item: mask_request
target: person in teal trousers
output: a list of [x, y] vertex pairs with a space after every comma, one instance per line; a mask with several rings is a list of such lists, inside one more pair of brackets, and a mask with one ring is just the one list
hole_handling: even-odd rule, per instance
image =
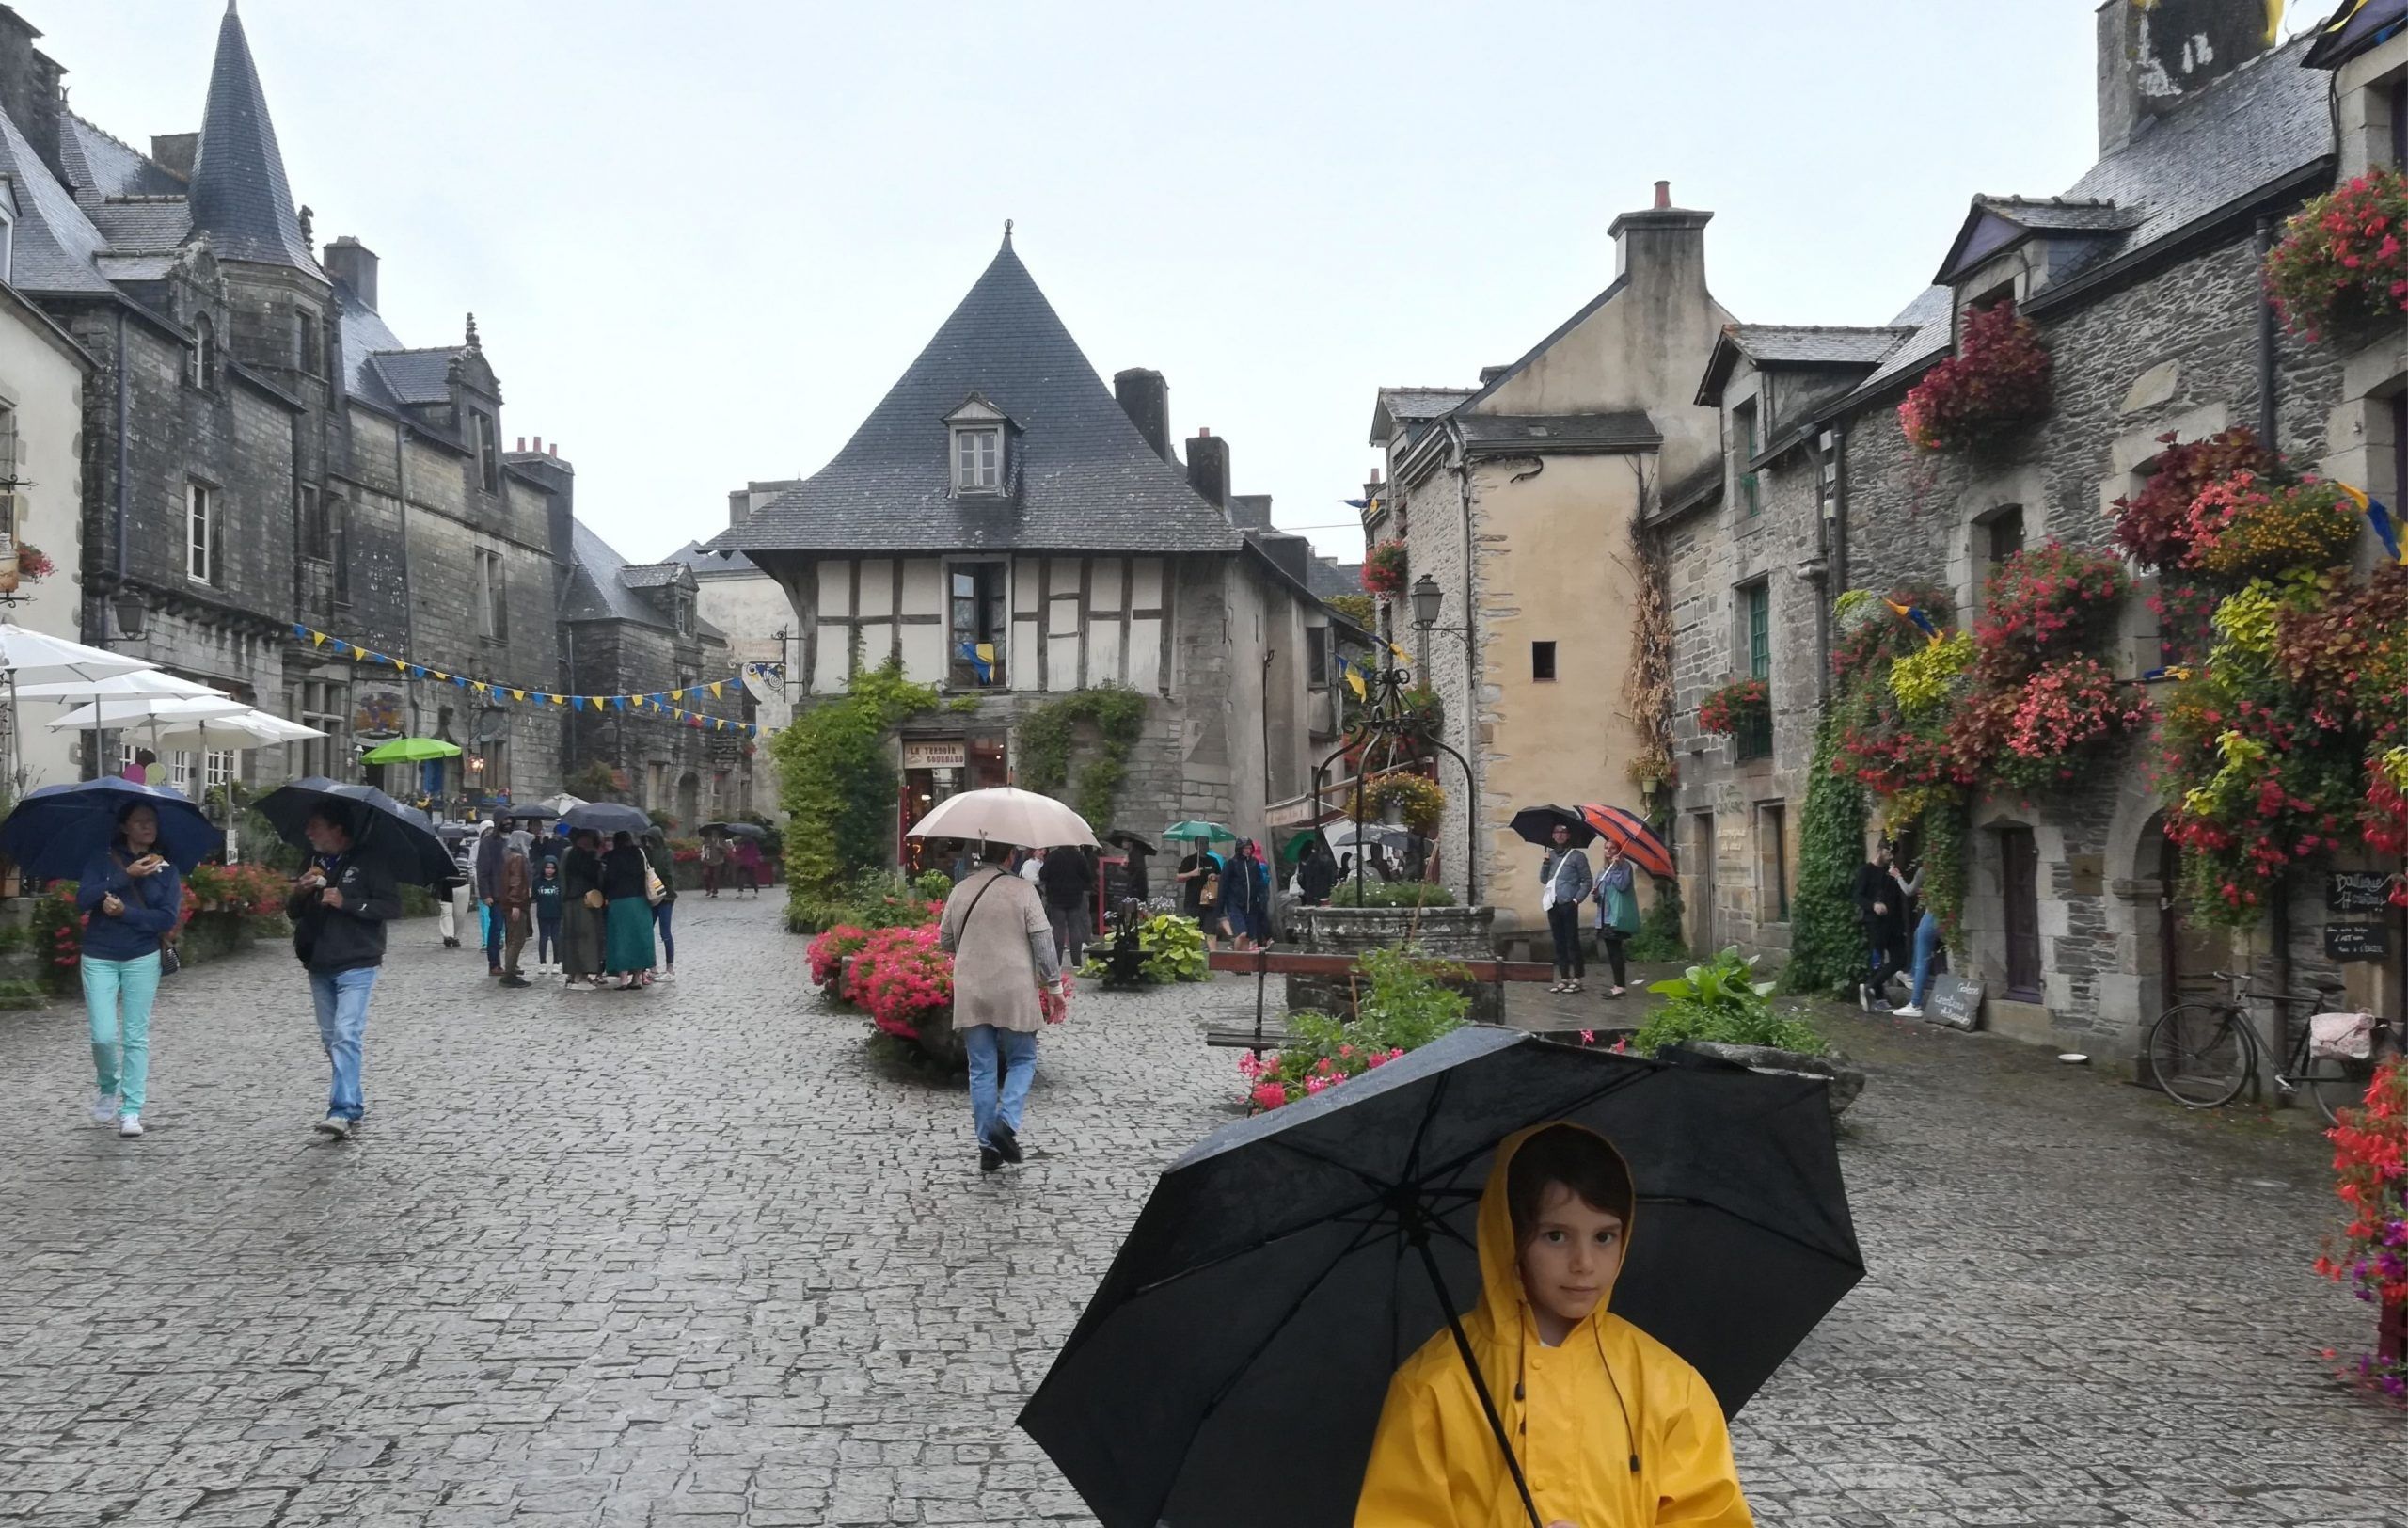
[[120, 1137], [135, 1138], [145, 1133], [140, 1117], [147, 1101], [151, 1011], [161, 975], [161, 950], [181, 921], [182, 886], [178, 870], [155, 852], [159, 824], [153, 807], [136, 802], [119, 815], [118, 832], [109, 846], [88, 861], [78, 882], [77, 907], [87, 916], [80, 963], [97, 1083], [90, 1113], [97, 1123], [116, 1122]]
[[1635, 867], [1619, 844], [1608, 839], [1605, 843], [1605, 860], [1596, 875], [1597, 931], [1600, 952], [1610, 964], [1612, 982], [1608, 996], [1618, 998], [1626, 994], [1625, 943], [1640, 928], [1640, 915], [1635, 893]]

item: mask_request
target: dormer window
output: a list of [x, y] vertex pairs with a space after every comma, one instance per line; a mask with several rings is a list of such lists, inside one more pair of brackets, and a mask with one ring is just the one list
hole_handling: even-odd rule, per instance
[[975, 392], [945, 419], [950, 432], [953, 489], [957, 495], [1000, 494], [1005, 491], [1006, 435], [1011, 423], [1005, 414]]

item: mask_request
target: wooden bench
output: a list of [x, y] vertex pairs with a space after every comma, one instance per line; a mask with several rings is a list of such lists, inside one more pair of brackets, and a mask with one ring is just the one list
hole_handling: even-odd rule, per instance
[[[1264, 950], [1208, 952], [1208, 965], [1212, 971], [1255, 975], [1258, 979], [1255, 1017], [1251, 1027], [1240, 1021], [1207, 1021], [1203, 1026], [1207, 1045], [1219, 1048], [1242, 1048], [1259, 1052], [1280, 1049], [1290, 1040], [1283, 1024], [1266, 1020], [1267, 978], [1273, 974], [1344, 979], [1355, 970], [1358, 958], [1349, 955]], [[1555, 979], [1554, 968], [1547, 963], [1484, 960], [1450, 962], [1473, 980], [1487, 982], [1536, 982]]]

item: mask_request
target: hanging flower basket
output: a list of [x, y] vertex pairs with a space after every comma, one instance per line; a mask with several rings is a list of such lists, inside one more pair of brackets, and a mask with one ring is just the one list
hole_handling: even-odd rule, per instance
[[1364, 590], [1376, 597], [1392, 597], [1402, 594], [1405, 587], [1408, 569], [1407, 549], [1403, 540], [1391, 538], [1375, 544], [1369, 549], [1360, 576]]
[[2289, 486], [2244, 470], [2208, 485], [2194, 497], [2189, 516], [2191, 547], [2186, 562], [2218, 580], [2272, 577], [2296, 569], [2321, 570], [2345, 560], [2357, 533], [2360, 517], [2335, 485], [2312, 480]]
[[2403, 245], [2403, 228], [2408, 226], [2408, 180], [2398, 168], [2375, 167], [2325, 196], [2309, 200], [2287, 224], [2285, 236], [2267, 257], [2264, 275], [2267, 291], [2289, 327], [2313, 341], [2331, 335], [2352, 340], [2382, 324], [2397, 324], [2408, 308], [2408, 245]]
[[2147, 714], [2133, 691], [2120, 684], [2099, 660], [2082, 655], [2043, 668], [2021, 686], [2003, 710], [2002, 736], [1993, 762], [1997, 778], [2027, 791], [2063, 786], [2078, 778], [2099, 748], [2143, 724]]
[[1966, 313], [1957, 352], [1933, 368], [1908, 394], [1897, 410], [1909, 441], [1923, 450], [1955, 454], [1995, 450], [2048, 411], [2052, 403], [2050, 353], [2038, 342], [2036, 327], [2007, 303]]
[[1751, 677], [1731, 680], [1707, 694], [1699, 707], [1698, 719], [1701, 729], [1710, 734], [1734, 738], [1750, 726], [1761, 726], [1771, 716], [1767, 680]]
[[2122, 562], [2111, 552], [2072, 549], [2053, 541], [2006, 558], [1986, 587], [1974, 635], [1982, 667], [1995, 679], [2018, 677], [2048, 660], [2097, 647], [2113, 629], [2129, 582]]
[[1427, 776], [1415, 773], [1392, 773], [1372, 781], [1359, 808], [1351, 792], [1345, 814], [1351, 820], [1360, 813], [1373, 821], [1387, 817], [1418, 835], [1427, 836], [1437, 832], [1444, 813], [1445, 794], [1439, 784]]

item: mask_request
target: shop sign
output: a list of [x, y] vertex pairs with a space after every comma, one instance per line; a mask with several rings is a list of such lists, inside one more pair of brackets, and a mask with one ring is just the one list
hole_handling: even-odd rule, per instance
[[904, 768], [912, 770], [963, 769], [969, 760], [966, 741], [957, 740], [906, 740], [904, 747]]

